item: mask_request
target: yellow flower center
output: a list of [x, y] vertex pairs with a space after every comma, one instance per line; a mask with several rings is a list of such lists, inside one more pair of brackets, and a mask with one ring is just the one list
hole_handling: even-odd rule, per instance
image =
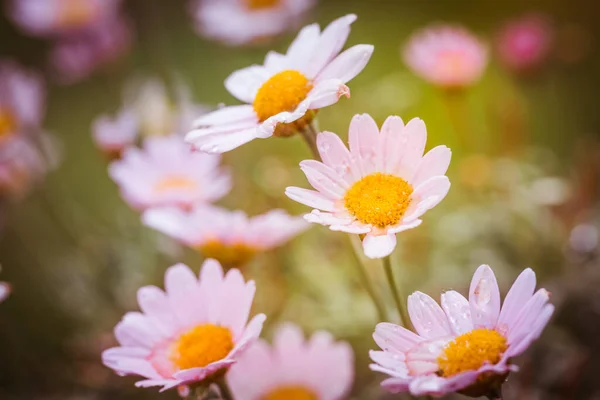
[[64, 27], [76, 27], [86, 25], [94, 19], [95, 8], [92, 2], [85, 0], [69, 0], [64, 2], [59, 17], [59, 24]]
[[280, 3], [281, 0], [246, 0], [246, 4], [249, 9], [252, 10], [258, 10], [268, 8], [272, 8], [276, 6]]
[[476, 370], [486, 364], [497, 364], [501, 359], [508, 346], [506, 338], [496, 331], [489, 329], [476, 329], [459, 336], [449, 343], [438, 358], [439, 371], [439, 375], [445, 377], [450, 377], [466, 371]]
[[394, 225], [398, 223], [406, 211], [410, 203], [413, 190], [412, 186], [403, 179], [394, 175], [379, 173], [375, 173], [364, 177], [355, 183], [346, 193], [344, 199], [344, 204], [347, 210], [361, 222], [367, 224], [379, 227], [384, 227]]
[[172, 175], [164, 178], [160, 180], [154, 187], [155, 191], [159, 193], [163, 193], [173, 191], [178, 191], [185, 190], [192, 191], [197, 188], [197, 183], [193, 180], [188, 177], [181, 175]]
[[234, 347], [231, 331], [227, 328], [211, 324], [203, 324], [197, 326], [185, 333], [181, 335], [174, 345], [171, 355], [171, 361], [181, 370], [200, 367], [204, 367], [214, 362], [224, 359]]
[[222, 243], [217, 240], [211, 240], [198, 247], [198, 250], [206, 257], [215, 259], [225, 266], [239, 266], [244, 264], [250, 260], [256, 253], [258, 250], [242, 243], [227, 244]]
[[300, 72], [295, 70], [285, 70], [274, 75], [261, 86], [256, 95], [253, 105], [255, 111], [261, 123], [262, 122], [273, 116], [283, 112], [293, 111], [306, 97], [312, 88], [312, 82]]
[[289, 386], [285, 387], [277, 388], [261, 398], [261, 400], [318, 400], [318, 396], [311, 391], [300, 386]]
[[8, 136], [13, 133], [13, 132], [16, 127], [16, 122], [14, 116], [7, 110], [0, 108], [0, 139]]

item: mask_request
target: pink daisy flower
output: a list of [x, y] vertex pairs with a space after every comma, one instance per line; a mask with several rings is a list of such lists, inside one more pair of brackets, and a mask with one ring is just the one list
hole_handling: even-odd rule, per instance
[[18, 26], [31, 35], [43, 37], [69, 36], [74, 34], [78, 34], [116, 16], [122, 0], [13, 0], [8, 3], [8, 14]]
[[17, 134], [30, 134], [39, 129], [45, 112], [45, 87], [42, 78], [37, 74], [27, 70], [10, 61], [2, 60], [0, 63], [0, 145]]
[[349, 96], [350, 92], [345, 84], [357, 75], [366, 65], [373, 51], [373, 45], [357, 45], [338, 55], [350, 32], [350, 24], [356, 20], [356, 15], [348, 15], [333, 21], [322, 33], [316, 23], [302, 29], [284, 56], [273, 51], [268, 54], [263, 65], [255, 65], [235, 72], [226, 79], [225, 85], [230, 93], [247, 104], [222, 108], [199, 118], [195, 123], [198, 128], [188, 133], [186, 140], [202, 151], [213, 153], [222, 153], [238, 147], [256, 138], [267, 138], [273, 136], [288, 136], [305, 127], [311, 122], [317, 110], [336, 103], [341, 96]]
[[148, 209], [143, 215], [142, 219], [146, 225], [173, 237], [184, 244], [199, 250], [205, 257], [216, 259], [226, 266], [235, 266], [244, 264], [252, 258], [255, 254], [267, 251], [283, 244], [308, 228], [308, 224], [300, 217], [291, 216], [283, 210], [272, 210], [264, 214], [250, 218], [242, 211], [230, 211], [218, 207], [206, 205], [200, 205], [189, 211], [174, 207]]
[[510, 289], [501, 308], [500, 292], [493, 271], [486, 265], [481, 265], [472, 278], [468, 300], [456, 291], [447, 291], [441, 295], [441, 307], [430, 297], [418, 291], [408, 297], [408, 309], [416, 334], [402, 327], [389, 323], [378, 323], [373, 338], [383, 351], [371, 351], [372, 364], [370, 369], [390, 375], [381, 385], [392, 393], [409, 392], [416, 396], [427, 395], [442, 396], [451, 392], [458, 392], [475, 397], [483, 396], [497, 391], [510, 372], [519, 369], [510, 361], [525, 351], [539, 336], [551, 317], [555, 307], [548, 303], [550, 294], [543, 288], [534, 293], [536, 282], [535, 274], [530, 268], [523, 271]]
[[487, 65], [488, 60], [487, 47], [475, 36], [463, 28], [443, 25], [426, 28], [413, 35], [406, 46], [403, 53], [404, 61], [415, 74], [435, 85], [448, 88], [458, 88], [470, 85], [479, 80]]
[[0, 302], [3, 302], [9, 296], [11, 292], [11, 285], [5, 282], [0, 282]]
[[124, 108], [113, 118], [107, 115], [103, 115], [95, 119], [92, 125], [92, 129], [93, 139], [97, 147], [111, 159], [115, 159], [119, 158], [124, 150], [134, 144], [136, 140], [138, 131], [138, 123], [133, 112], [131, 110]]
[[197, 0], [192, 2], [190, 10], [196, 24], [196, 30], [200, 35], [222, 41], [230, 45], [241, 45], [263, 40], [277, 35], [295, 27], [304, 14], [315, 4], [315, 0]]
[[105, 350], [102, 355], [103, 363], [121, 375], [138, 375], [147, 379], [135, 383], [139, 387], [162, 386], [163, 391], [177, 386], [202, 381], [232, 366], [243, 352], [260, 334], [265, 318], [264, 314], [257, 315], [248, 323], [249, 315], [255, 292], [254, 281], [245, 282], [239, 270], [233, 268], [225, 276], [221, 267], [215, 260], [208, 260], [203, 264], [199, 280], [187, 265], [178, 264], [169, 268], [165, 275], [165, 292], [154, 286], [143, 287], [138, 292], [138, 301], [142, 312], [128, 312], [115, 328], [115, 334], [120, 346]]
[[446, 195], [451, 185], [445, 174], [450, 162], [451, 152], [446, 146], [438, 146], [424, 155], [427, 134], [424, 122], [415, 118], [405, 125], [400, 117], [394, 116], [387, 118], [380, 131], [374, 120], [367, 114], [357, 115], [352, 119], [349, 131], [349, 151], [338, 136], [330, 132], [322, 132], [317, 137], [317, 145], [323, 162], [312, 160], [301, 161], [300, 166], [315, 191], [296, 187], [288, 187], [285, 194], [292, 199], [316, 209], [304, 217], [307, 221], [329, 226], [331, 230], [364, 235], [363, 246], [366, 256], [372, 258], [381, 258], [391, 254], [396, 244], [396, 234], [421, 225], [420, 217], [428, 210], [437, 205]]
[[346, 397], [352, 385], [354, 374], [354, 364], [352, 348], [345, 342], [335, 342], [332, 336], [326, 331], [315, 332], [309, 340], [305, 340], [301, 328], [289, 323], [279, 327], [275, 333], [272, 347], [262, 340], [254, 343], [230, 370], [226, 377], [234, 398], [248, 400], [338, 400]]
[[512, 69], [521, 71], [537, 67], [541, 63], [545, 60], [550, 51], [552, 38], [552, 32], [551, 27], [547, 19], [539, 15], [530, 15], [508, 22], [502, 29], [497, 39], [497, 48], [500, 59], [506, 66]]
[[120, 187], [122, 196], [133, 208], [140, 209], [161, 206], [176, 206], [189, 208], [198, 203], [215, 201], [227, 194], [231, 187], [231, 178], [229, 173], [224, 171], [219, 165], [220, 157], [193, 151], [177, 134], [166, 137], [151, 137], [144, 139], [143, 148], [130, 147], [126, 149], [121, 160], [115, 161], [109, 166], [109, 173], [111, 177]]

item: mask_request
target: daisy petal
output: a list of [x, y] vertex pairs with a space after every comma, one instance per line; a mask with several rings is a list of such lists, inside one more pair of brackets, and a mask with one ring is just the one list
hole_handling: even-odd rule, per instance
[[498, 285], [494, 273], [488, 265], [483, 265], [478, 268], [473, 277], [470, 288], [469, 295], [469, 300], [471, 307], [471, 312], [474, 328], [483, 328], [494, 329], [497, 322], [500, 310], [500, 295]]
[[378, 258], [382, 258], [390, 255], [393, 251], [396, 245], [396, 238], [395, 234], [376, 235], [367, 234], [362, 242], [364, 252], [367, 257], [373, 259]]
[[414, 186], [418, 186], [429, 179], [436, 176], [445, 175], [451, 160], [451, 150], [445, 146], [437, 146], [426, 153], [419, 163], [416, 171], [410, 183]]
[[311, 207], [331, 212], [335, 211], [335, 207], [333, 201], [329, 199], [319, 192], [296, 187], [287, 187], [285, 193], [291, 199]]
[[408, 311], [415, 330], [422, 336], [429, 339], [435, 339], [450, 336], [451, 332], [450, 326], [446, 315], [440, 306], [429, 296], [421, 292], [417, 291], [408, 297]]
[[349, 98], [350, 96], [350, 90], [344, 83], [344, 82], [338, 79], [328, 79], [330, 80], [323, 81], [317, 84], [309, 94], [307, 98], [310, 109], [317, 109], [326, 107], [336, 103], [342, 96]]
[[473, 323], [471, 317], [470, 305], [467, 299], [458, 292], [451, 290], [442, 294], [441, 299], [442, 308], [446, 314], [451, 327], [455, 335], [461, 335], [473, 329]]
[[225, 87], [234, 97], [243, 102], [251, 104], [254, 100], [255, 96], [262, 84], [268, 80], [271, 74], [263, 66], [254, 65], [234, 72], [225, 80]]
[[316, 81], [331, 79], [339, 79], [343, 83], [347, 83], [359, 74], [364, 69], [371, 57], [375, 47], [371, 45], [357, 45], [348, 49], [339, 55], [317, 76]]

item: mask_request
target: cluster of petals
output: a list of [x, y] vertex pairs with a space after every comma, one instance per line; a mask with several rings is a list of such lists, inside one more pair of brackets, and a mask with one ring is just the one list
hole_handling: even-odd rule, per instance
[[552, 29], [548, 19], [541, 15], [533, 14], [535, 15], [529, 15], [510, 21], [503, 26], [497, 38], [496, 45], [499, 57], [503, 64], [509, 68], [519, 71], [532, 69], [538, 66], [546, 59], [549, 54], [553, 37]]
[[120, 187], [122, 196], [134, 209], [141, 209], [162, 206], [176, 206], [189, 208], [198, 203], [215, 201], [227, 194], [231, 187], [231, 176], [220, 165], [220, 156], [207, 154], [194, 151], [177, 135], [161, 137], [149, 137], [145, 139], [141, 148], [131, 147], [125, 150], [120, 160], [114, 161], [109, 165], [109, 173], [111, 177]]
[[413, 72], [430, 83], [445, 88], [459, 88], [471, 85], [480, 79], [488, 63], [488, 53], [487, 46], [478, 38], [463, 28], [445, 25], [437, 25], [422, 29], [414, 34], [409, 40], [403, 51], [404, 61]]
[[95, 119], [92, 125], [92, 131], [93, 139], [97, 147], [111, 158], [119, 158], [126, 147], [133, 146], [137, 138], [138, 130], [138, 123], [132, 110], [124, 108], [113, 117], [106, 115], [102, 115]]
[[[371, 258], [381, 258], [391, 254], [395, 247], [397, 233], [419, 226], [422, 222], [421, 217], [425, 212], [434, 207], [447, 195], [451, 184], [445, 175], [451, 159], [451, 150], [445, 146], [438, 146], [424, 154], [427, 136], [426, 128], [424, 122], [416, 117], [405, 125], [400, 117], [394, 116], [387, 118], [380, 130], [374, 120], [367, 114], [354, 116], [350, 124], [349, 133], [349, 150], [335, 133], [322, 132], [317, 135], [317, 145], [322, 161], [310, 160], [301, 161], [300, 166], [315, 191], [291, 186], [286, 189], [286, 195], [291, 199], [316, 209], [304, 217], [307, 221], [329, 226], [331, 230], [364, 235], [363, 244], [365, 255]], [[344, 198], [353, 185], [366, 177], [378, 173], [401, 178], [413, 188], [406, 211], [394, 225], [378, 226], [362, 222], [346, 208]]]
[[295, 325], [289, 323], [279, 326], [274, 335], [272, 347], [264, 340], [257, 340], [238, 360], [228, 373], [227, 381], [235, 399], [258, 400], [274, 398], [314, 399], [325, 400], [339, 400], [345, 398], [352, 386], [354, 374], [354, 364], [352, 348], [345, 342], [335, 342], [330, 333], [323, 331], [316, 332], [306, 341], [301, 329]]
[[[230, 45], [241, 45], [259, 42], [284, 32], [296, 26], [306, 12], [315, 4], [315, 0], [281, 0], [267, 1], [245, 0], [196, 0], [191, 3], [190, 12], [194, 20], [196, 29], [199, 34], [209, 38], [218, 40]], [[254, 3], [267, 3], [265, 4], [252, 4]]]
[[[266, 251], [281, 245], [308, 228], [308, 224], [300, 217], [292, 216], [283, 210], [275, 209], [263, 214], [249, 218], [242, 210], [232, 211], [206, 204], [200, 204], [190, 210], [186, 210], [176, 207], [167, 207], [155, 208], [148, 210], [143, 214], [142, 219], [145, 224], [170, 236], [190, 247], [206, 251], [217, 246], [222, 250], [223, 257], [234, 259], [244, 258], [242, 254], [230, 254], [237, 250], [246, 253], [249, 257], [254, 253]], [[226, 259], [219, 259], [218, 253], [212, 255], [209, 250], [208, 257], [216, 258], [223, 263], [230, 261]]]
[[[235, 72], [229, 76], [225, 82], [226, 89], [235, 97], [246, 104], [225, 107], [201, 117], [194, 122], [197, 128], [188, 133], [185, 139], [199, 150], [211, 153], [222, 153], [238, 147], [254, 139], [271, 137], [275, 132], [279, 124], [286, 125], [298, 121], [310, 112], [336, 103], [341, 96], [349, 96], [350, 92], [346, 84], [364, 69], [374, 49], [372, 45], [356, 45], [339, 54], [350, 33], [350, 26], [356, 19], [356, 15], [347, 15], [334, 21], [321, 32], [318, 23], [304, 27], [290, 46], [286, 54], [282, 54], [272, 51], [267, 54], [263, 65], [254, 65]], [[291, 72], [307, 81], [312, 88], [290, 109], [286, 109], [261, 120], [254, 105], [258, 93], [265, 83], [285, 72]], [[271, 97], [277, 99], [285, 98], [289, 93], [272, 92]], [[286, 91], [288, 87], [277, 89]]]
[[125, 53], [129, 47], [132, 35], [129, 25], [120, 12], [121, 0], [13, 0], [8, 3], [8, 12], [13, 21], [25, 32], [34, 36], [49, 38], [55, 41], [50, 53], [50, 64], [59, 79], [66, 83], [74, 82], [86, 77], [98, 67], [112, 62]]
[[[253, 281], [245, 282], [239, 270], [231, 269], [225, 275], [220, 265], [215, 260], [208, 260], [202, 265], [199, 280], [188, 267], [180, 263], [171, 267], [165, 273], [165, 291], [153, 286], [142, 287], [138, 292], [138, 302], [142, 312], [128, 312], [114, 330], [120, 346], [104, 351], [102, 357], [104, 364], [121, 375], [137, 375], [146, 378], [136, 383], [138, 387], [162, 386], [162, 390], [202, 381], [214, 374], [232, 366], [237, 359], [260, 335], [265, 318], [263, 314], [256, 315], [248, 323], [249, 315], [255, 292], [255, 285]], [[231, 350], [220, 359], [203, 366], [181, 369], [174, 363], [170, 353], [181, 336], [195, 327], [206, 324], [217, 326], [229, 330], [233, 342]], [[210, 349], [210, 341], [206, 348]]]
[[[441, 307], [430, 296], [417, 291], [408, 298], [408, 309], [416, 334], [405, 328], [389, 323], [378, 323], [373, 338], [383, 351], [371, 351], [372, 369], [391, 376], [382, 382], [382, 386], [392, 393], [409, 392], [416, 396], [428, 395], [439, 396], [458, 391], [477, 396], [487, 395], [495, 387], [487, 387], [486, 383], [501, 384], [510, 372], [518, 369], [510, 360], [523, 353], [540, 334], [548, 322], [555, 308], [549, 302], [549, 294], [544, 288], [535, 292], [536, 280], [535, 274], [530, 268], [522, 272], [507, 294], [502, 307], [499, 289], [493, 272], [487, 265], [481, 265], [475, 273], [471, 282], [468, 300], [456, 291], [450, 290], [441, 295]], [[479, 368], [465, 371], [446, 377], [440, 374], [439, 360], [445, 349], [462, 335], [467, 335], [477, 329], [484, 329], [505, 339], [506, 348], [495, 363], [485, 362]]]

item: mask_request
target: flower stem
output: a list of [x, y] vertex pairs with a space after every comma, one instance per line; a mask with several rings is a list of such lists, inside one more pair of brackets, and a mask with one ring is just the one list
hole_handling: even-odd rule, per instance
[[405, 328], [410, 329], [410, 319], [408, 313], [407, 306], [403, 296], [400, 292], [396, 284], [393, 273], [391, 260], [390, 255], [382, 259], [385, 272], [393, 297], [394, 301], [400, 317], [400, 322]]
[[503, 400], [502, 391], [501, 387], [499, 387], [491, 391], [487, 395], [488, 399], [493, 400]]
[[321, 161], [321, 157], [316, 142], [317, 132], [312, 122], [300, 131], [300, 133], [308, 146], [313, 156], [316, 160]]
[[233, 400], [234, 398], [224, 378], [225, 377], [222, 377], [216, 381], [217, 386], [218, 385], [221, 397], [222, 400]]
[[361, 249], [360, 238], [355, 235], [347, 235], [351, 243], [355, 260], [354, 264], [359, 275], [359, 278], [364, 288], [370, 297], [377, 311], [378, 317], [380, 322], [384, 321], [388, 321], [387, 314], [383, 303], [379, 298], [376, 293], [375, 287], [366, 269], [366, 265], [361, 257]]

